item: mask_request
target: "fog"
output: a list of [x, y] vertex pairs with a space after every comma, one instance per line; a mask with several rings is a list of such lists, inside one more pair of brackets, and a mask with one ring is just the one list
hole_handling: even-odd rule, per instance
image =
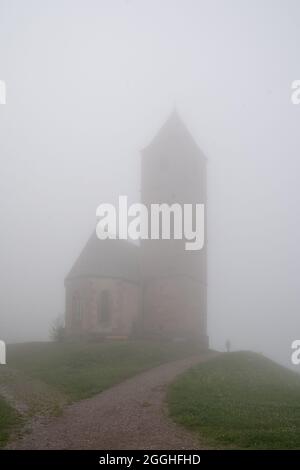
[[300, 278], [299, 163], [300, 148], [299, 135], [300, 107], [291, 103], [291, 83], [299, 78], [300, 6], [299, 1], [230, 1], [173, 0], [83, 1], [72, 0], [32, 1], [0, 0], [0, 79], [7, 83], [7, 105], [0, 105], [0, 151], [1, 161], [0, 184], [1, 241], [0, 246], [0, 338], [8, 342], [48, 339], [50, 322], [64, 311], [64, 279], [95, 226], [96, 207], [102, 202], [116, 202], [119, 194], [126, 194], [132, 202], [140, 200], [140, 152], [152, 139], [175, 107], [207, 158], [208, 331], [211, 347], [223, 350], [229, 337], [233, 349], [253, 349], [290, 366], [291, 342], [299, 337]]

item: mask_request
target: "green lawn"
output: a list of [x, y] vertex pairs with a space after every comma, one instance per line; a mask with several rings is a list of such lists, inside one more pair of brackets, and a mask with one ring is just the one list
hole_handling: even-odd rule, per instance
[[8, 438], [12, 427], [19, 421], [25, 423], [27, 419], [35, 415], [56, 415], [61, 413], [66, 403], [89, 397], [113, 385], [142, 371], [166, 362], [186, 357], [199, 351], [198, 345], [193, 344], [145, 341], [110, 341], [95, 343], [30, 343], [7, 345], [7, 366], [0, 366], [0, 386], [4, 385], [14, 400], [25, 406], [26, 411], [21, 420], [16, 412], [0, 397], [0, 446], [4, 444]]
[[33, 378], [44, 382], [65, 395], [69, 401], [72, 401], [92, 396], [117, 383], [142, 371], [160, 364], [197, 353], [197, 346], [192, 344], [165, 342], [141, 341], [112, 341], [97, 343], [28, 343], [8, 346], [7, 357], [7, 362], [9, 366]]
[[0, 447], [4, 446], [8, 439], [12, 430], [16, 428], [20, 423], [20, 418], [16, 411], [7, 403], [4, 399], [0, 398]]
[[220, 448], [232, 447], [237, 448], [270, 449], [300, 449], [300, 375], [280, 366], [260, 355], [248, 352], [234, 352], [219, 356], [195, 367], [184, 374], [170, 386], [168, 400], [170, 413], [174, 420], [199, 434], [208, 443]]

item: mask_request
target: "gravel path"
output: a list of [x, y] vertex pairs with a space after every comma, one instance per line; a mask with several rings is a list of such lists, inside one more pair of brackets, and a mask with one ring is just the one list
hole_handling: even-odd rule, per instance
[[196, 449], [201, 448], [201, 444], [196, 437], [172, 422], [167, 415], [166, 410], [165, 395], [167, 386], [179, 374], [191, 366], [208, 359], [212, 354], [193, 357], [159, 366], [127, 380], [91, 398], [67, 406], [61, 416], [53, 418], [40, 417], [31, 422], [31, 431], [18, 440], [10, 444], [7, 448], [16, 449], [148, 449]]

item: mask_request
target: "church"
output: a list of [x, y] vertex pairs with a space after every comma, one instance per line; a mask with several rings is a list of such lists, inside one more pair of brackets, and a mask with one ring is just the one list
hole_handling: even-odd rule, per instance
[[[143, 239], [138, 246], [130, 241], [119, 239], [111, 239], [101, 240], [93, 233], [65, 279], [66, 302], [65, 315], [66, 333], [69, 338], [110, 339], [137, 337], [183, 341], [197, 340], [204, 349], [208, 349], [207, 322], [207, 263], [206, 242], [202, 249], [197, 251], [188, 251], [184, 249], [184, 239]], [[141, 153], [141, 201], [147, 208], [152, 204], [204, 204], [206, 209], [206, 159], [176, 111], [174, 111], [151, 142]]]

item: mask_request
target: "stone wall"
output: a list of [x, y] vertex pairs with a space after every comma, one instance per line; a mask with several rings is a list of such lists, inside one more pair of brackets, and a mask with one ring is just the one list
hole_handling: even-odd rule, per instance
[[200, 340], [205, 348], [208, 346], [208, 340], [206, 336], [206, 286], [202, 286], [196, 281], [183, 277], [165, 277], [167, 278], [155, 279], [147, 282], [144, 288], [144, 310], [143, 314], [144, 328], [148, 335], [181, 340]]
[[[140, 311], [140, 290], [137, 284], [117, 279], [96, 278], [73, 279], [66, 281], [66, 330], [68, 336], [89, 335], [101, 334], [106, 335], [129, 336]], [[105, 290], [109, 301], [109, 308], [108, 321], [103, 322], [101, 318], [101, 296]]]

